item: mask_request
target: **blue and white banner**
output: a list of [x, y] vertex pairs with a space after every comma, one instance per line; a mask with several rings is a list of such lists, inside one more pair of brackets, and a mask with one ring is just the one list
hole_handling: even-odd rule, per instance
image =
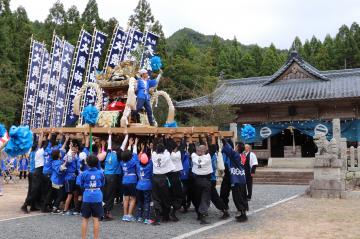
[[85, 74], [86, 66], [89, 56], [89, 52], [91, 44], [92, 39], [92, 35], [84, 30], [81, 30], [78, 41], [76, 49], [76, 57], [74, 60], [74, 65], [72, 69], [68, 86], [67, 95], [66, 113], [62, 123], [67, 126], [71, 126], [75, 124], [79, 117], [73, 113], [73, 109], [74, 99], [77, 93], [83, 85], [83, 79]]
[[121, 60], [121, 61], [134, 60], [133, 55], [132, 57], [132, 52], [136, 50], [139, 46], [143, 44], [143, 33], [137, 30], [131, 29], [130, 30], [128, 36], [126, 40], [122, 55]]
[[25, 87], [24, 98], [22, 113], [22, 119], [21, 124], [31, 126], [32, 114], [36, 99], [37, 89], [37, 85], [40, 79], [41, 69], [41, 64], [44, 47], [43, 44], [32, 39], [31, 42], [31, 50], [28, 68], [28, 73]]
[[123, 51], [124, 46], [126, 38], [126, 33], [117, 25], [114, 30], [114, 31], [108, 53], [107, 52], [106, 60], [104, 68], [109, 67], [113, 68], [118, 65], [119, 65], [122, 51]]
[[51, 126], [54, 127], [60, 127], [62, 126], [62, 122], [63, 116], [65, 112], [65, 105], [66, 95], [69, 77], [72, 64], [72, 62], [74, 54], [74, 46], [69, 43], [70, 42], [64, 41], [64, 43], [61, 61], [61, 65], [59, 82], [58, 87], [56, 93], [54, 108], [52, 114], [52, 121]]
[[45, 107], [45, 103], [47, 98], [47, 90], [50, 78], [49, 74], [50, 72], [50, 55], [46, 48], [44, 48], [44, 51], [42, 59], [42, 65], [41, 70], [40, 79], [37, 90], [37, 94], [35, 106], [33, 115], [32, 126], [34, 128], [41, 128], [42, 126], [43, 121], [42, 119]]
[[150, 59], [155, 55], [158, 39], [159, 37], [156, 35], [150, 32], [147, 32], [144, 41], [144, 50], [141, 61], [140, 68], [145, 68], [151, 70], [151, 68]]
[[43, 127], [50, 127], [51, 125], [51, 119], [53, 107], [56, 95], [56, 92], [58, 84], [61, 65], [61, 58], [62, 54], [63, 46], [62, 40], [57, 36], [54, 36], [52, 53], [51, 62], [51, 67], [49, 77], [49, 82], [47, 92], [47, 97], [44, 114], [43, 119]]
[[[91, 48], [90, 57], [88, 61], [87, 69], [87, 73], [86, 75], [87, 77], [86, 82], [92, 82], [90, 83], [96, 82], [96, 79], [95, 72], [98, 68], [101, 57], [107, 38], [107, 34], [101, 32], [97, 30], [95, 30], [93, 38], [94, 38], [94, 40]], [[83, 107], [88, 105], [89, 104], [94, 104], [96, 100], [96, 93], [95, 89], [91, 88], [88, 88], [85, 95], [83, 105]]]
[[[332, 122], [323, 120], [312, 120], [308, 121], [279, 122], [256, 124], [252, 125], [255, 129], [255, 137], [248, 140], [244, 139], [241, 135], [241, 131], [242, 125], [238, 125], [238, 137], [242, 142], [251, 143], [256, 142], [260, 142], [265, 139], [272, 136], [279, 134], [290, 127], [292, 127], [298, 130], [303, 134], [312, 137], [316, 134], [319, 133], [326, 135], [329, 140], [332, 138]], [[341, 120], [341, 135], [349, 141], [353, 142], [360, 141], [360, 120]]]

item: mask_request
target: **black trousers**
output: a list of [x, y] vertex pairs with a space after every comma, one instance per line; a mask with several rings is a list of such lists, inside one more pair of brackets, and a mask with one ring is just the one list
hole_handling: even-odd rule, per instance
[[21, 180], [23, 176], [25, 180], [27, 176], [27, 171], [20, 171], [19, 176], [19, 177]]
[[211, 196], [211, 188], [210, 175], [206, 175], [204, 176], [195, 176], [195, 187], [194, 198], [193, 202], [195, 207], [196, 212], [203, 215], [207, 213], [210, 206]]
[[183, 197], [182, 206], [183, 208], [187, 208], [190, 207], [192, 200], [192, 196], [191, 198], [192, 193], [191, 192], [192, 186], [189, 179], [185, 179], [187, 180], [181, 180], [183, 187], [182, 186], [183, 192]]
[[116, 174], [108, 174], [110, 175], [105, 175], [105, 179], [104, 198], [104, 203], [105, 201], [104, 209], [105, 213], [106, 213], [110, 212], [113, 208], [114, 204], [114, 200], [118, 186], [119, 182], [119, 176]]
[[244, 184], [234, 184], [236, 185], [232, 187], [232, 195], [234, 203], [238, 211], [248, 211], [249, 209], [248, 205], [247, 194], [246, 185]]
[[171, 203], [170, 192], [169, 183], [168, 179], [165, 174], [163, 175], [158, 174], [154, 174], [152, 180], [152, 199], [155, 211], [160, 212], [164, 218], [169, 217], [169, 215], [171, 207]]
[[180, 178], [180, 172], [169, 172], [167, 175], [168, 178], [170, 183], [170, 193], [171, 205], [172, 205], [174, 210], [177, 210], [181, 208], [184, 196], [183, 193], [182, 184]]
[[211, 201], [217, 209], [221, 211], [226, 210], [227, 210], [226, 206], [221, 197], [220, 197], [218, 192], [216, 188], [216, 179], [215, 181], [211, 181]]
[[59, 209], [59, 204], [60, 206], [61, 201], [63, 201], [66, 194], [64, 188], [64, 186], [61, 186], [61, 187], [57, 189], [58, 188], [52, 188], [53, 193], [54, 191], [55, 198], [53, 206], [58, 209]]
[[35, 169], [34, 173], [30, 173], [28, 178], [29, 182], [29, 187], [27, 195], [25, 202], [26, 205], [30, 206], [34, 206], [37, 202], [39, 198], [39, 195], [41, 195], [41, 191], [43, 178], [43, 174], [42, 173], [43, 167], [40, 167]]
[[53, 195], [52, 184], [50, 179], [50, 175], [43, 175], [42, 180], [41, 192], [43, 201], [42, 209], [46, 209], [47, 207], [51, 208], [52, 206], [53, 199]]
[[223, 180], [221, 184], [220, 194], [220, 198], [221, 198], [225, 205], [226, 210], [230, 209], [229, 208], [228, 203], [229, 205], [229, 199], [231, 188], [230, 174], [227, 169], [226, 171], [225, 169], [225, 174], [223, 178]]
[[246, 180], [247, 197], [249, 199], [251, 199], [252, 195], [253, 181], [253, 177], [251, 175], [247, 175]]

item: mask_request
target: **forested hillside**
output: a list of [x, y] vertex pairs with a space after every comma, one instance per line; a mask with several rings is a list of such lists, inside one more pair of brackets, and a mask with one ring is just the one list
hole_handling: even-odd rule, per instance
[[[240, 43], [241, 39], [224, 40], [220, 36], [212, 35], [204, 35], [188, 28], [181, 29], [165, 40], [160, 21], [156, 21], [151, 12], [150, 4], [145, 0], [140, 0], [134, 11], [133, 15], [129, 16], [129, 23], [138, 27], [143, 31], [146, 27], [161, 36], [159, 48], [159, 54], [164, 62], [164, 77], [159, 87], [165, 90], [177, 101], [206, 94], [212, 91], [216, 85], [220, 72], [224, 79], [239, 78], [272, 74], [284, 63], [291, 48], [298, 50], [304, 59], [321, 70], [325, 70], [360, 67], [360, 26], [355, 22], [350, 26], [342, 25], [335, 36], [328, 35], [325, 39], [318, 40], [315, 36], [303, 43], [296, 37], [292, 45], [286, 50], [279, 50], [273, 43], [268, 47], [262, 48], [255, 44], [247, 46]], [[91, 33], [95, 23], [97, 28], [111, 35], [117, 21], [114, 17], [107, 20], [100, 19], [96, 0], [89, 0], [84, 12], [80, 13], [75, 5], [66, 10], [60, 0], [56, 2], [50, 10], [48, 16], [44, 22], [37, 21], [33, 22], [28, 19], [26, 9], [20, 7], [14, 11], [9, 10], [10, 0], [0, 0], [0, 122], [10, 125], [20, 121], [23, 93], [28, 61], [30, 38], [32, 34], [38, 41], [45, 41], [49, 49], [53, 31], [75, 45], [82, 26]]]

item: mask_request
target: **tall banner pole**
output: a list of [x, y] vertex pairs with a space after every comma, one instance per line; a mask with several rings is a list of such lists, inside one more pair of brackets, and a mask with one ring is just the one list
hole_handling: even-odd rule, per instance
[[24, 125], [25, 116], [26, 108], [27, 92], [29, 80], [29, 76], [31, 64], [32, 57], [33, 39], [33, 35], [31, 35], [30, 42], [30, 48], [28, 60], [28, 66], [27, 70], [25, 86], [24, 91], [23, 102], [21, 118], [21, 125]]

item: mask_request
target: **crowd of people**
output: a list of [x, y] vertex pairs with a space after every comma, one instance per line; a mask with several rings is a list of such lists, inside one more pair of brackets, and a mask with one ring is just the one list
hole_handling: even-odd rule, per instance
[[[103, 138], [98, 136], [90, 143], [90, 137], [86, 133], [81, 135], [58, 134], [52, 133], [38, 135], [29, 155], [30, 170], [28, 175], [29, 185], [28, 193], [24, 203], [20, 209], [26, 213], [36, 210], [46, 213], [73, 215], [81, 214], [83, 218], [82, 231], [85, 236], [89, 218], [93, 218], [95, 239], [97, 236], [100, 220], [106, 221], [114, 220], [113, 211], [114, 203], [122, 204], [123, 210], [122, 221], [158, 225], [163, 222], [174, 221], [179, 221], [177, 215], [179, 211], [186, 213], [193, 204], [197, 219], [202, 224], [208, 224], [207, 216], [211, 201], [221, 213], [221, 219], [229, 218], [229, 199], [230, 191], [237, 210], [235, 217], [240, 223], [247, 220], [248, 203], [252, 195], [252, 177], [255, 172], [257, 164], [256, 156], [251, 151], [251, 146], [240, 143], [235, 144], [229, 139], [217, 138], [212, 134], [200, 136], [195, 143], [191, 134], [186, 134], [180, 139], [175, 139], [171, 135], [143, 136], [110, 133]], [[216, 188], [218, 181], [218, 175], [222, 175], [220, 194]]]

